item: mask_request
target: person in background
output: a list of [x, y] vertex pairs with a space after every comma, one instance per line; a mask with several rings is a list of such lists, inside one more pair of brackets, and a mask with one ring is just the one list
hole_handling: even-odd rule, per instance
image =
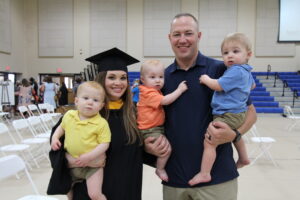
[[[160, 61], [156, 60], [147, 60], [142, 64], [140, 73], [141, 75], [141, 83], [143, 83], [139, 86], [140, 94], [140, 100], [137, 105], [138, 116], [137, 121], [139, 129], [145, 140], [148, 137], [153, 137], [158, 138], [159, 136], [164, 134], [164, 129], [163, 125], [165, 120], [165, 115], [163, 107], [172, 103], [177, 99], [188, 89], [184, 80], [178, 86], [173, 92], [169, 94], [164, 96], [160, 91], [164, 84], [164, 66]], [[167, 182], [168, 180], [168, 176], [165, 170], [165, 166], [171, 153], [171, 149], [166, 156], [157, 158], [156, 173], [160, 179]]]
[[24, 78], [25, 79], [22, 79], [19, 91], [17, 94], [18, 96], [18, 107], [21, 106], [29, 106], [27, 105], [32, 104], [32, 103], [31, 99], [32, 101], [33, 94], [32, 96], [33, 89], [28, 80]]
[[[169, 36], [169, 40], [173, 51], [175, 55], [175, 60], [165, 71], [165, 84], [162, 90], [164, 95], [171, 93], [178, 85], [181, 81], [186, 80], [189, 89], [174, 103], [165, 107], [166, 120], [164, 125], [165, 129], [165, 133], [172, 147], [172, 153], [165, 168], [169, 178], [168, 182], [163, 182], [163, 200], [186, 199], [195, 200], [202, 199], [225, 200], [236, 200], [238, 184], [237, 181], [238, 174], [235, 162], [233, 156], [233, 150], [230, 143], [249, 130], [256, 120], [256, 114], [254, 106], [248, 100], [245, 123], [234, 132], [225, 122], [212, 122], [212, 114], [210, 105], [213, 93], [213, 91], [206, 86], [199, 83], [199, 77], [205, 73], [212, 78], [217, 79], [222, 76], [226, 68], [223, 62], [206, 56], [199, 52], [199, 43], [201, 36], [197, 19], [192, 15], [188, 13], [180, 13], [173, 18], [171, 25]], [[202, 183], [191, 186], [189, 182], [199, 171], [204, 148], [203, 144], [205, 139], [210, 144], [218, 145], [217, 152], [217, 158], [213, 166], [211, 173], [212, 180], [210, 182]], [[154, 137], [144, 141], [148, 151], [155, 155], [159, 154], [157, 151], [161, 144], [156, 144]]]
[[75, 96], [76, 96], [77, 89], [78, 87], [82, 82], [82, 78], [81, 77], [77, 77], [75, 80], [74, 84], [73, 85], [73, 89], [72, 89]]
[[32, 94], [34, 98], [33, 101], [34, 104], [37, 104], [39, 99], [38, 92], [38, 85], [36, 81], [33, 77], [30, 77], [29, 82], [30, 80], [30, 85], [31, 85], [33, 89]]
[[[51, 140], [51, 148], [55, 151], [61, 148], [62, 145], [59, 139], [65, 134], [64, 147], [67, 151], [66, 155], [70, 169], [71, 167], [71, 174], [73, 181], [76, 181], [85, 179], [87, 183], [88, 194], [91, 199], [100, 200], [106, 200], [106, 198], [102, 192], [103, 172], [103, 168], [95, 167], [90, 162], [104, 154], [108, 148], [111, 136], [110, 130], [107, 122], [98, 112], [103, 108], [105, 101], [105, 92], [102, 86], [98, 82], [93, 81], [82, 83], [78, 88], [77, 96], [75, 98], [75, 104], [78, 110], [69, 110], [64, 116], [61, 124], [56, 129]], [[72, 189], [68, 194], [68, 199], [71, 200], [73, 199]]]
[[139, 84], [140, 80], [139, 79], [135, 79], [132, 85], [131, 90], [133, 98], [132, 98], [133, 100], [133, 102], [136, 106], [137, 104], [137, 103], [139, 100]]
[[67, 105], [68, 103], [68, 90], [65, 83], [63, 82], [62, 82], [60, 87], [59, 90], [58, 94], [59, 98], [59, 104], [60, 106]]
[[22, 79], [20, 87], [19, 85], [18, 100], [18, 106], [26, 106], [33, 103], [31, 101], [32, 97], [32, 93], [33, 89], [28, 80], [24, 78], [25, 79]]
[[54, 82], [55, 84], [55, 93], [54, 100], [55, 98], [56, 107], [59, 107], [59, 94], [60, 84], [56, 82]]
[[17, 112], [17, 107], [19, 98], [19, 94], [21, 83], [19, 80], [17, 80], [14, 86], [14, 92], [15, 90], [14, 94], [15, 102], [14, 110], [14, 114], [18, 113]]
[[44, 79], [44, 83], [42, 84], [39, 91], [43, 93], [43, 97], [44, 103], [47, 103], [53, 106], [54, 109], [56, 109], [56, 104], [55, 100], [56, 92], [56, 85], [57, 84], [53, 83], [52, 78], [51, 76], [46, 76]]

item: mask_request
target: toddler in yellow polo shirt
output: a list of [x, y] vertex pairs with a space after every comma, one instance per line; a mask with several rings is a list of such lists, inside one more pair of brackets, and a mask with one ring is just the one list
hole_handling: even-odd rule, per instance
[[[102, 192], [103, 172], [103, 168], [91, 166], [91, 163], [105, 153], [109, 146], [111, 135], [108, 123], [98, 112], [103, 108], [105, 100], [105, 92], [102, 86], [98, 83], [94, 81], [89, 81], [81, 84], [77, 90], [77, 95], [75, 98], [75, 104], [78, 110], [69, 110], [64, 116], [61, 124], [57, 127], [52, 138], [51, 147], [54, 150], [58, 150], [61, 146], [59, 139], [61, 136], [65, 135], [64, 147], [67, 152], [66, 156], [69, 163], [70, 171], [73, 181], [86, 179], [88, 194], [91, 199], [107, 200], [105, 196]], [[68, 199], [72, 199], [72, 189], [68, 194]]]
[[[139, 101], [137, 104], [138, 117], [137, 118], [138, 127], [145, 140], [149, 136], [157, 138], [164, 133], [164, 129], [163, 125], [165, 121], [165, 115], [163, 107], [164, 105], [168, 105], [172, 103], [184, 93], [187, 89], [186, 81], [182, 81], [177, 88], [171, 93], [164, 96], [160, 90], [161, 90], [164, 85], [164, 66], [160, 61], [156, 60], [146, 60], [142, 65], [140, 74], [141, 74], [140, 79], [142, 83], [139, 87], [140, 93], [139, 97]], [[166, 156], [158, 157], [156, 167], [156, 173], [160, 179], [167, 182], [168, 180], [168, 176], [165, 170], [165, 166], [170, 155], [171, 151], [168, 151]]]

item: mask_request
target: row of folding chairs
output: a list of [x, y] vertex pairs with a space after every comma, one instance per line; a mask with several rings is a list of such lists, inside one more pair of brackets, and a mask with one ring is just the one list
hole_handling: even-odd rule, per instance
[[[19, 110], [22, 118], [13, 120], [2, 120], [0, 123], [0, 180], [5, 179], [10, 176], [16, 175], [17, 179], [21, 177], [20, 172], [25, 173], [32, 187], [35, 194], [33, 195], [28, 195], [19, 199], [20, 200], [34, 199], [53, 200], [57, 200], [56, 198], [40, 195], [40, 194], [31, 177], [29, 171], [36, 167], [37, 168], [41, 168], [41, 161], [45, 161], [50, 164], [48, 153], [50, 149], [50, 132], [53, 126], [56, 122], [57, 117], [61, 117], [59, 113], [55, 113], [53, 108], [46, 104], [42, 104], [37, 107], [36, 105], [20, 106]], [[27, 111], [27, 117], [25, 114]]]
[[46, 104], [38, 104], [38, 106], [34, 104], [31, 104], [27, 106], [20, 106], [18, 107], [20, 114], [23, 119], [26, 119], [32, 117], [38, 117], [41, 121], [42, 125], [44, 129], [48, 129], [50, 130], [55, 124], [58, 118], [61, 117], [61, 113], [55, 113], [52, 105], [48, 104], [44, 103]]
[[18, 198], [18, 200], [27, 200], [31, 199], [32, 200], [57, 200], [57, 198], [46, 196], [41, 196], [39, 192], [27, 168], [26, 164], [22, 158], [20, 156], [16, 155], [10, 155], [6, 156], [0, 157], [0, 180], [3, 181], [9, 177], [16, 175], [18, 178], [20, 173], [24, 173], [25, 175], [29, 181], [32, 188], [34, 192], [34, 195], [28, 195]]
[[22, 157], [25, 161], [29, 169], [32, 169], [33, 166], [40, 167], [39, 161], [43, 158], [47, 159], [49, 162], [48, 153], [50, 147], [49, 142], [51, 130], [56, 123], [55, 118], [60, 117], [61, 113], [55, 113], [53, 109], [50, 104], [40, 104], [36, 105], [32, 104], [27, 106], [19, 106], [18, 108], [22, 119], [11, 120], [0, 122], [0, 135], [8, 135], [9, 137], [8, 143], [2, 144], [4, 140], [0, 141], [0, 148], [0, 152], [4, 155], [16, 153]]
[[50, 149], [49, 139], [50, 137], [50, 131], [44, 132], [42, 125], [39, 118], [35, 116], [33, 116], [27, 119], [19, 119], [13, 120], [11, 124], [12, 126], [11, 131], [7, 124], [0, 122], [0, 135], [7, 135], [6, 140], [2, 139], [1, 142], [6, 141], [5, 144], [1, 144], [0, 149], [2, 155], [8, 155], [6, 154], [16, 153], [20, 155], [26, 162], [29, 169], [32, 169], [33, 166], [40, 167], [39, 162], [40, 160], [45, 159], [50, 162], [48, 156], [48, 152]]

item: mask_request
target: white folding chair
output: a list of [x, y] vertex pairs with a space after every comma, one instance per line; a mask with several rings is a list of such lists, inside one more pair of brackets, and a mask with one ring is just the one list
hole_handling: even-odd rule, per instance
[[21, 143], [30, 145], [31, 147], [30, 149], [35, 159], [33, 160], [36, 166], [39, 168], [39, 164], [38, 164], [37, 160], [43, 157], [47, 159], [50, 164], [50, 161], [47, 154], [50, 146], [48, 138], [34, 137], [34, 133], [32, 131], [27, 119], [17, 119], [19, 120], [14, 120], [12, 123], [15, 130], [19, 138], [20, 142]]
[[43, 104], [46, 106], [41, 105], [41, 108], [34, 104], [30, 104], [29, 106], [28, 104], [28, 108], [32, 114], [32, 116], [38, 116], [41, 120], [43, 126], [46, 130], [44, 131], [51, 131], [52, 126], [56, 125], [55, 124], [55, 123], [51, 116], [50, 115], [52, 114], [50, 114], [45, 111], [47, 113], [43, 113], [43, 109], [46, 110], [47, 110], [46, 104]]
[[[27, 106], [19, 106], [18, 108], [19, 112], [23, 119], [27, 119], [26, 118], [33, 115], [29, 109], [28, 110]], [[26, 115], [27, 113], [27, 117]]]
[[41, 115], [41, 111], [39, 110], [38, 106], [34, 104], [31, 104], [27, 106], [30, 111], [31, 112], [33, 116], [40, 116]]
[[38, 103], [38, 107], [41, 113], [47, 113], [48, 112], [47, 109], [47, 105], [43, 103], [39, 104]]
[[295, 115], [291, 107], [287, 105], [285, 105], [284, 108], [284, 113], [286, 114], [287, 118], [291, 119], [292, 121], [288, 126], [287, 128], [290, 132], [295, 126], [296, 128], [297, 123], [300, 123], [300, 116]]
[[20, 198], [17, 200], [57, 200], [56, 198], [45, 196], [40, 195], [38, 190], [34, 182], [33, 181], [31, 176], [27, 169], [25, 164], [23, 160], [19, 156], [15, 155], [8, 155], [10, 156], [1, 157], [0, 160], [0, 180], [4, 179], [17, 174], [18, 173], [22, 171], [24, 171], [30, 183], [35, 194], [36, 195], [28, 195]]
[[51, 130], [52, 128], [55, 124], [55, 123], [51, 116], [47, 113], [43, 114], [42, 115], [41, 113], [40, 118], [43, 122], [47, 129], [47, 130]]
[[273, 158], [269, 150], [271, 148], [272, 144], [276, 142], [277, 141], [273, 138], [271, 137], [262, 137], [257, 130], [256, 126], [254, 124], [249, 132], [252, 134], [251, 141], [256, 144], [257, 144], [255, 148], [251, 152], [249, 157], [251, 157], [255, 156], [255, 158], [253, 159], [251, 164], [254, 164], [260, 157], [264, 156], [274, 164], [274, 166], [277, 166], [277, 164]]
[[35, 116], [31, 116], [27, 118], [27, 120], [30, 126], [30, 130], [32, 133], [34, 137], [50, 138], [51, 131], [47, 129], [40, 118], [41, 117]]
[[[52, 121], [55, 125], [57, 119], [61, 116], [61, 113], [55, 113], [54, 111], [54, 107], [51, 105], [47, 103], [42, 103], [44, 104], [38, 104], [39, 110], [40, 108], [41, 113], [50, 115], [52, 117]], [[54, 119], [56, 120], [53, 120]]]
[[[26, 162], [27, 166], [31, 169], [32, 169], [28, 162], [25, 160], [31, 160], [34, 158], [29, 150], [30, 146], [27, 144], [18, 144], [11, 134], [9, 129], [4, 123], [0, 123], [0, 135], [8, 135], [9, 137], [5, 139], [3, 138], [2, 137], [1, 141], [7, 141], [5, 145], [1, 146], [0, 147], [0, 151], [1, 151], [3, 155], [14, 154], [19, 154]], [[7, 139], [9, 138], [12, 142], [11, 142]]]

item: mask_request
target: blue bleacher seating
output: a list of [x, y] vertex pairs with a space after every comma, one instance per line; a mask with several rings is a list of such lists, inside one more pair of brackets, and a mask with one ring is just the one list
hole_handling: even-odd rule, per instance
[[[278, 73], [280, 79], [282, 80], [286, 80], [289, 87], [293, 90], [297, 90], [299, 97], [300, 95], [300, 75], [296, 72], [252, 72], [252, 75], [254, 79], [256, 84], [256, 88], [251, 91], [250, 97], [256, 109], [256, 112], [261, 113], [283, 113], [283, 108], [279, 107], [279, 103], [274, 100], [276, 99], [272, 96], [270, 96], [270, 94], [263, 85], [257, 78], [257, 76], [273, 76]], [[140, 78], [140, 72], [136, 71], [129, 71], [128, 74], [130, 83], [132, 86], [133, 81]]]
[[140, 79], [140, 72], [136, 71], [129, 71], [128, 73], [128, 77], [130, 85], [132, 85], [132, 83], [133, 83], [135, 79]]
[[[282, 113], [283, 111], [283, 109], [279, 108], [279, 103], [275, 101], [273, 96], [270, 96], [270, 92], [267, 91], [265, 86], [264, 88], [262, 82], [261, 84], [257, 76], [266, 76], [267, 74], [267, 72], [252, 72], [252, 74], [256, 84], [256, 88], [253, 89], [250, 94], [250, 97], [254, 106], [255, 106], [257, 114], [258, 113]], [[275, 73], [269, 73], [269, 76], [275, 75]]]
[[283, 108], [279, 107], [256, 107], [256, 112], [259, 113], [283, 113]]
[[253, 91], [255, 90], [251, 91], [250, 95], [253, 96], [270, 96], [270, 92], [264, 91]]
[[[279, 75], [278, 76], [281, 81], [286, 81], [287, 85], [291, 88], [292, 91], [296, 90], [299, 96], [300, 92], [300, 75], [296, 72], [252, 72], [253, 78], [256, 79], [256, 87], [255, 89], [251, 91], [251, 98], [253, 103], [256, 108], [257, 113], [283, 113], [283, 108], [280, 107], [278, 102], [274, 101], [274, 97], [270, 96], [270, 94], [267, 89], [263, 88], [263, 84], [259, 83], [258, 76], [265, 76], [269, 75], [269, 78], [271, 75], [272, 79], [273, 79], [275, 75]], [[268, 86], [273, 88], [272, 84], [267, 84], [270, 85]]]

